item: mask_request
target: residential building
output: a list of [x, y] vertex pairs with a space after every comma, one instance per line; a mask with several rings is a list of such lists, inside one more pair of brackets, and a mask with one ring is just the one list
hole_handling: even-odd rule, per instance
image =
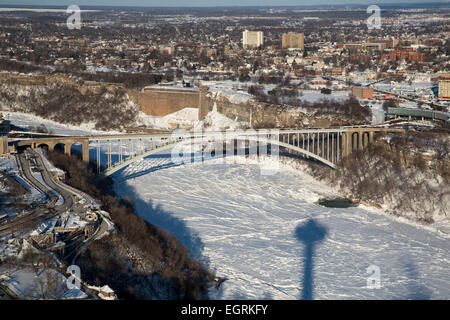
[[372, 99], [373, 97], [373, 92], [374, 92], [373, 88], [354, 87], [352, 89], [352, 96], [353, 96], [360, 99]]
[[304, 34], [302, 33], [296, 33], [290, 32], [282, 35], [282, 48], [284, 49], [289, 48], [304, 49]]
[[4, 136], [0, 136], [0, 155], [3, 155], [8, 154], [8, 139], [6, 135]]
[[382, 54], [381, 56], [381, 60], [389, 60], [393, 61], [402, 60], [420, 62], [424, 62], [425, 58], [426, 57], [424, 53], [419, 53], [414, 50], [415, 49], [409, 48], [408, 49], [402, 50], [394, 50], [387, 54]]
[[450, 99], [450, 78], [440, 78], [438, 84], [438, 98], [441, 99]]
[[263, 46], [264, 42], [263, 32], [261, 31], [251, 31], [245, 30], [243, 33], [243, 47], [246, 48], [259, 48]]

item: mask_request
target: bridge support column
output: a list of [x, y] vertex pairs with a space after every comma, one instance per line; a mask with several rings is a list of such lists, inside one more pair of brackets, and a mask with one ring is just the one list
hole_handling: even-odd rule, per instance
[[96, 142], [96, 153], [97, 169], [97, 173], [100, 173], [101, 169], [101, 162], [100, 155], [101, 157], [100, 148], [100, 142], [98, 139]]
[[48, 150], [50, 151], [54, 151], [55, 145], [57, 144], [53, 143], [54, 144], [51, 143], [46, 144], [48, 145]]
[[369, 133], [367, 132], [363, 132], [362, 135], [363, 148], [367, 148], [369, 143], [370, 137], [369, 138]]
[[358, 134], [358, 150], [362, 150], [363, 148], [363, 139], [364, 133], [361, 131], [359, 131]]
[[351, 132], [352, 141], [352, 145], [351, 152], [356, 151], [358, 148], [358, 134], [357, 136], [356, 132]]
[[336, 135], [337, 140], [336, 145], [336, 161], [338, 161], [342, 159], [341, 152], [341, 148], [342, 138], [340, 138], [340, 134], [339, 131]]
[[82, 143], [82, 161], [88, 163], [89, 163], [89, 141], [86, 141]]
[[348, 133], [344, 132], [346, 133], [342, 133], [342, 158], [344, 158], [348, 156], [349, 155], [348, 144]]
[[326, 134], [322, 133], [322, 144], [321, 155], [324, 159], [325, 151], [324, 153], [325, 147], [324, 149], [325, 143], [325, 135]]
[[64, 153], [69, 156], [71, 156], [71, 147], [72, 145], [68, 143], [67, 142], [64, 146]]

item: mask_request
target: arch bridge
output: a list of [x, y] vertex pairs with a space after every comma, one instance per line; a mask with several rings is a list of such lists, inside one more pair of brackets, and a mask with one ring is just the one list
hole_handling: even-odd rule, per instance
[[[404, 132], [404, 129], [363, 126], [359, 127], [321, 128], [314, 129], [252, 130], [244, 130], [220, 132], [188, 132], [104, 135], [81, 136], [42, 138], [33, 138], [19, 141], [17, 146], [28, 146], [32, 148], [47, 146], [49, 150], [54, 150], [56, 146], [63, 145], [65, 153], [70, 155], [72, 144], [82, 144], [82, 160], [89, 163], [89, 151], [96, 154], [95, 161], [99, 173], [104, 166], [103, 174], [107, 176], [111, 175], [136, 161], [165, 150], [169, 150], [182, 145], [194, 145], [199, 142], [221, 143], [219, 149], [226, 150], [239, 150], [239, 147], [249, 148], [250, 147], [273, 146], [279, 147], [288, 152], [300, 154], [304, 157], [316, 160], [334, 169], [339, 160], [346, 157], [356, 150], [361, 150], [367, 147], [374, 139], [375, 133], [386, 132]], [[102, 153], [101, 148], [106, 148], [106, 154]]]
[[33, 149], [37, 148], [44, 147], [48, 148], [48, 150], [52, 151], [59, 146], [64, 149], [65, 154], [71, 155], [71, 150], [73, 145], [78, 144], [82, 144], [82, 158], [84, 162], [89, 162], [89, 137], [82, 136], [62, 137], [31, 138], [23, 139], [17, 142], [17, 147], [29, 147]]

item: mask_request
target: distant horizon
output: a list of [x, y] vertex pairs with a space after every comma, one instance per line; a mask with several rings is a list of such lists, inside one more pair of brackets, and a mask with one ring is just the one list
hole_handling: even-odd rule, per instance
[[128, 1], [124, 5], [124, 1], [116, 0], [79, 0], [61, 1], [57, 2], [53, 0], [31, 0], [18, 2], [9, 0], [0, 0], [0, 6], [11, 7], [65, 7], [72, 4], [88, 7], [137, 7], [160, 8], [193, 8], [197, 7], [210, 8], [248, 7], [312, 7], [335, 6], [344, 6], [381, 5], [395, 6], [396, 5], [418, 5], [422, 4], [425, 6], [428, 4], [450, 4], [450, 0], [433, 1], [419, 0], [321, 0], [283, 0], [279, 1], [269, 0], [228, 0], [225, 5], [223, 1], [211, 0], [193, 0], [189, 1], [177, 0], [166, 0], [162, 6], [158, 0], [138, 0]]

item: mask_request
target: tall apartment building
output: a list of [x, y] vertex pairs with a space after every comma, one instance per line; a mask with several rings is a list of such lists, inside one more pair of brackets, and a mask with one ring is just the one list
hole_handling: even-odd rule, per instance
[[264, 43], [263, 32], [261, 31], [251, 31], [245, 30], [243, 33], [243, 47], [246, 48], [257, 48], [261, 47]]
[[0, 136], [0, 155], [4, 155], [8, 153], [8, 138], [5, 134], [4, 136]]
[[439, 99], [450, 99], [450, 78], [440, 78], [438, 84], [438, 95]]
[[283, 49], [290, 48], [304, 49], [304, 34], [302, 33], [296, 33], [290, 32], [282, 35], [282, 47]]

